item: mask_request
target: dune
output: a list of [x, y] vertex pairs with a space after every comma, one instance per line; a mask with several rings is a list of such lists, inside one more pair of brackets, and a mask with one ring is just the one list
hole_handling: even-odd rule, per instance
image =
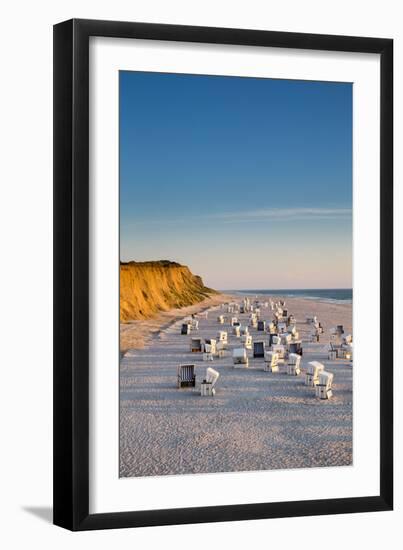
[[142, 320], [151, 318], [160, 312], [190, 306], [201, 302], [210, 296], [218, 292], [205, 286], [201, 277], [193, 274], [188, 267], [175, 262], [162, 260], [156, 261], [120, 263], [120, 319], [122, 323], [133, 320]]

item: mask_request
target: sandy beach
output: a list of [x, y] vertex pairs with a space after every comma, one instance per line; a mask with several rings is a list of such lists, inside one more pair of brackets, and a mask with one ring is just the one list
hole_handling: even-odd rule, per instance
[[[120, 477], [300, 468], [326, 466], [344, 466], [352, 464], [352, 366], [345, 360], [328, 361], [329, 329], [341, 323], [348, 334], [352, 329], [352, 305], [348, 303], [330, 303], [298, 298], [286, 298], [288, 311], [294, 315], [303, 344], [302, 371], [301, 376], [288, 376], [282, 364], [279, 373], [263, 372], [264, 361], [253, 357], [249, 350], [249, 368], [233, 368], [232, 349], [242, 346], [228, 324], [218, 325], [217, 314], [228, 315], [222, 304], [228, 301], [228, 296], [216, 295], [194, 306], [162, 313], [153, 319], [121, 324], [121, 348], [125, 353], [121, 360], [120, 381]], [[208, 318], [199, 317], [199, 330], [192, 335], [203, 338], [215, 338], [219, 329], [228, 331], [228, 352], [224, 357], [203, 363], [201, 354], [192, 354], [189, 349], [190, 335], [180, 335], [181, 321], [191, 314], [208, 310]], [[177, 364], [195, 363], [197, 383], [205, 377], [206, 367], [211, 366], [220, 373], [215, 397], [202, 397], [190, 388], [176, 389]], [[304, 385], [304, 376], [308, 361], [321, 361], [327, 370], [334, 373], [333, 397], [328, 400], [317, 399], [313, 388]], [[307, 341], [311, 328], [304, 320], [307, 314], [317, 315], [325, 331], [317, 344]], [[268, 341], [268, 334], [250, 328], [252, 339]], [[262, 308], [261, 319], [271, 320], [273, 312]], [[243, 324], [247, 324], [248, 313], [238, 317]]]
[[197, 304], [186, 307], [173, 309], [165, 312], [161, 312], [157, 315], [147, 320], [134, 320], [120, 324], [120, 351], [122, 357], [128, 350], [142, 348], [151, 342], [154, 337], [157, 337], [175, 323], [190, 315], [200, 313], [236, 298], [225, 294], [216, 294], [208, 298]]

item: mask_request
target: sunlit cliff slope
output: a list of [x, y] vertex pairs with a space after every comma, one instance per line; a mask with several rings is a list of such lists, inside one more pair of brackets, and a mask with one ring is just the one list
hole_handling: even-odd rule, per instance
[[120, 263], [120, 322], [150, 318], [160, 311], [189, 306], [197, 303], [217, 292], [203, 285], [201, 277], [192, 274], [187, 266], [165, 260], [159, 261], [137, 262]]

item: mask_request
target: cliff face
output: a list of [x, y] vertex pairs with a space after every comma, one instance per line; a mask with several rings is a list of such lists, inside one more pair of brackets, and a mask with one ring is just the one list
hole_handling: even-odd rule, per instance
[[129, 262], [120, 264], [120, 319], [122, 323], [131, 320], [146, 319], [151, 317], [160, 311], [166, 311], [173, 308], [183, 307], [195, 304], [203, 300], [210, 295], [217, 292], [204, 286], [201, 277], [193, 275], [188, 267], [174, 262], [164, 261], [151, 261], [149, 262]]

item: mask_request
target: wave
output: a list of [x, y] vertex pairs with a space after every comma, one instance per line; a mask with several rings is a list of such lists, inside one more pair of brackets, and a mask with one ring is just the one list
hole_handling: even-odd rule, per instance
[[227, 291], [228, 293], [241, 294], [263, 295], [287, 297], [297, 297], [310, 300], [321, 301], [329, 303], [345, 303], [352, 303], [353, 295], [352, 289], [238, 289]]

